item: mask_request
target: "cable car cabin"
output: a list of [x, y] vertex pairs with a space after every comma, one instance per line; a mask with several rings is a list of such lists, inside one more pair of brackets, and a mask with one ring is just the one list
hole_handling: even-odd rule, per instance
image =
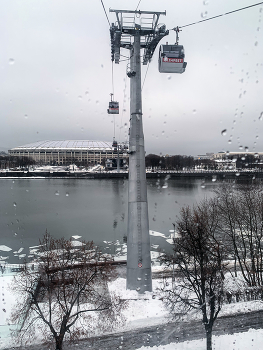
[[117, 149], [118, 145], [117, 141], [114, 140], [112, 145], [113, 149], [113, 153], [117, 153]]
[[119, 114], [119, 102], [114, 101], [110, 101], [109, 104], [108, 114]]
[[162, 73], [183, 73], [185, 70], [187, 63], [188, 62], [184, 62], [185, 55], [183, 46], [174, 44], [175, 45], [162, 45], [160, 46], [159, 55], [159, 72]]

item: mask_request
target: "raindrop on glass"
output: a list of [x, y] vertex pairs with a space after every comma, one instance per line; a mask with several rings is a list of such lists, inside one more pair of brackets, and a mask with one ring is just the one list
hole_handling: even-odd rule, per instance
[[241, 146], [240, 144], [239, 149], [242, 150], [243, 148], [242, 144]]
[[16, 207], [17, 205], [16, 201], [15, 203], [14, 201], [13, 206]]
[[11, 58], [9, 60], [9, 64], [12, 65], [13, 65], [15, 61], [13, 60], [15, 59]]
[[170, 75], [168, 75], [167, 78], [169, 80], [173, 77]]
[[234, 175], [239, 176], [240, 176], [240, 173], [238, 172]]
[[245, 147], [245, 151], [248, 152], [249, 150], [249, 149], [246, 145]]
[[208, 5], [209, 4], [209, 0], [204, 0], [203, 3], [203, 5]]
[[59, 191], [56, 191], [55, 194], [57, 196], [59, 196]]
[[214, 174], [212, 177], [212, 182], [216, 182], [217, 178], [216, 174], [215, 176]]
[[202, 11], [201, 16], [202, 18], [206, 18], [207, 16], [207, 11], [203, 12]]
[[84, 128], [82, 126], [81, 128], [81, 132], [84, 132]]
[[226, 136], [227, 132], [227, 129], [223, 129], [221, 132], [222, 137], [223, 136]]
[[28, 119], [28, 115], [26, 113], [24, 116], [25, 119]]
[[263, 117], [263, 113], [262, 111], [259, 117], [259, 120], [262, 121]]
[[80, 94], [78, 97], [79, 100], [82, 100], [82, 96]]
[[196, 114], [196, 109], [194, 109], [193, 112], [193, 114]]
[[257, 40], [254, 45], [257, 46], [258, 44]]

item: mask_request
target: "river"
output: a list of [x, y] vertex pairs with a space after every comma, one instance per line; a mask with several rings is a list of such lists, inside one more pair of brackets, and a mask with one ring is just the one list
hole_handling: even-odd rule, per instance
[[[0, 226], [0, 260], [10, 263], [20, 263], [29, 253], [29, 247], [39, 245], [39, 238], [43, 236], [46, 231], [56, 238], [76, 236], [81, 236], [81, 239], [91, 240], [112, 252], [116, 250], [116, 245], [110, 245], [106, 242], [122, 242], [127, 233], [127, 210], [128, 180], [116, 179], [95, 180], [91, 179], [48, 179], [38, 178], [18, 179], [0, 179], [0, 213], [1, 217]], [[191, 205], [206, 197], [212, 197], [214, 188], [219, 184], [211, 182], [204, 185], [201, 180], [157, 179], [147, 179], [149, 214], [149, 224], [150, 230], [160, 232], [168, 238], [178, 215], [182, 206]], [[156, 250], [165, 248], [168, 244], [162, 236], [154, 236], [151, 243], [155, 246]]]

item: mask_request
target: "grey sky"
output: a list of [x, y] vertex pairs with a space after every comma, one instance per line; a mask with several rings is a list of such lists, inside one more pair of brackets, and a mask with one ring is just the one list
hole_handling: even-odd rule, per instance
[[[0, 150], [9, 148], [40, 140], [85, 139], [111, 141], [113, 136], [113, 118], [106, 113], [109, 95], [112, 90], [109, 28], [100, 0], [2, 0], [0, 4], [0, 43], [1, 47], [0, 66], [1, 75], [0, 96]], [[150, 64], [143, 90], [143, 109], [146, 153], [190, 154], [194, 155], [225, 150], [234, 151], [246, 146], [251, 150], [263, 151], [263, 122], [259, 118], [263, 108], [262, 90], [263, 86], [263, 50], [262, 29], [263, 5], [186, 28], [180, 34], [180, 44], [184, 45], [188, 65], [185, 74], [159, 74], [157, 66], [158, 48]], [[142, 0], [138, 9], [145, 10], [166, 11], [166, 16], [161, 16], [159, 23], [165, 23], [168, 29], [201, 20], [204, 13], [209, 17], [254, 4], [257, 0], [162, 0]], [[129, 119], [129, 80], [126, 76], [127, 60], [118, 65], [114, 64], [114, 85], [115, 99], [120, 101], [121, 113], [116, 117], [116, 140], [121, 141], [127, 139]], [[139, 0], [103, 0], [111, 23], [115, 21], [115, 15], [108, 12], [109, 8], [116, 9], [135, 9]], [[170, 30], [170, 35], [161, 42], [175, 42], [175, 34]], [[142, 66], [142, 82], [146, 71], [146, 66]], [[220, 135], [223, 129], [228, 129], [225, 136]], [[129, 55], [128, 50], [123, 50], [122, 55]]]

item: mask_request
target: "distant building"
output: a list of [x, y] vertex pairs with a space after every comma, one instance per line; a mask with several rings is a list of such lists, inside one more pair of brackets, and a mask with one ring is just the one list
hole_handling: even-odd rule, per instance
[[207, 159], [212, 160], [214, 156], [214, 153], [207, 153], [204, 155], [198, 155], [194, 158], [197, 159], [201, 159], [199, 160], [203, 159]]
[[123, 144], [116, 144], [115, 140], [113, 144], [111, 142], [82, 140], [65, 140], [63, 141], [40, 141], [13, 148], [8, 151], [10, 156], [25, 157], [32, 158], [35, 162], [39, 164], [62, 165], [77, 163], [84, 165], [90, 165], [106, 163], [112, 163], [112, 159], [117, 159], [118, 156], [120, 159], [127, 158], [127, 146]]
[[239, 151], [235, 152], [219, 152], [214, 154], [214, 159], [223, 159], [237, 157], [235, 158], [241, 157], [252, 156], [260, 158], [258, 159], [263, 159], [263, 152], [252, 152]]

